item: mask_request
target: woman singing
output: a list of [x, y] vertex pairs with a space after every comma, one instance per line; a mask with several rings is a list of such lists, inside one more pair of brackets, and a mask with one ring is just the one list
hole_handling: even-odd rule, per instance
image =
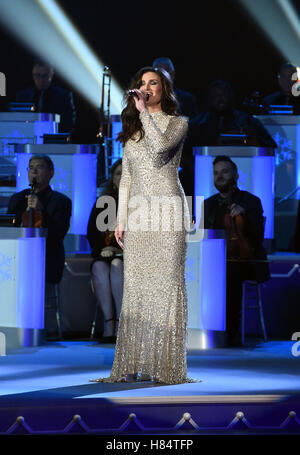
[[118, 138], [124, 146], [120, 186], [117, 225], [115, 235], [118, 244], [123, 248], [124, 274], [123, 299], [115, 350], [115, 356], [110, 377], [94, 380], [98, 382], [111, 382], [145, 380], [153, 380], [160, 383], [175, 384], [191, 382], [187, 377], [186, 346], [187, 304], [185, 282], [186, 238], [186, 229], [189, 217], [186, 200], [178, 175], [178, 170], [183, 144], [187, 131], [187, 120], [176, 113], [177, 103], [168, 73], [162, 69], [147, 67], [141, 69], [133, 79], [125, 108], [122, 113], [122, 131]]

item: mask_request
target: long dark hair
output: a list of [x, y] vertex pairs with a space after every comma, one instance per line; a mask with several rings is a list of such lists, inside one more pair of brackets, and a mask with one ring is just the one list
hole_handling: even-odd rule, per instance
[[118, 198], [118, 194], [119, 190], [114, 186], [113, 181], [114, 173], [119, 165], [122, 164], [122, 158], [120, 158], [111, 166], [110, 170], [111, 176], [107, 182], [101, 194], [102, 195], [108, 195], [113, 196], [116, 201]]
[[[140, 88], [143, 75], [148, 72], [154, 72], [160, 77], [162, 85], [161, 107], [164, 112], [171, 115], [178, 115], [177, 113], [178, 103], [174, 93], [172, 81], [168, 73], [164, 69], [148, 66], [150, 67], [144, 67], [136, 73], [131, 82], [129, 89]], [[139, 111], [136, 109], [133, 97], [126, 92], [124, 98], [124, 102], [126, 106], [123, 110], [121, 115], [122, 123], [122, 132], [118, 134], [117, 140], [121, 142], [124, 147], [125, 143], [137, 133], [139, 134], [139, 140], [144, 137], [144, 131], [139, 116]]]

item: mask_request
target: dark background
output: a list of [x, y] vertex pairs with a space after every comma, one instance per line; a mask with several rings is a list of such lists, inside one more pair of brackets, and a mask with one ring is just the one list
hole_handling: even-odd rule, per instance
[[[175, 83], [177, 87], [195, 93], [200, 110], [204, 107], [205, 93], [208, 85], [212, 80], [221, 78], [229, 81], [235, 89], [237, 106], [255, 90], [259, 90], [263, 96], [277, 90], [277, 82], [276, 75], [280, 66], [286, 60], [273, 45], [237, 0], [216, 0], [192, 2], [165, 2], [161, 0], [120, 2], [87, 0], [60, 0], [59, 3], [101, 60], [110, 67], [113, 75], [123, 88], [127, 88], [132, 76], [139, 68], [149, 65], [157, 56], [169, 56], [174, 63], [176, 72]], [[1, 48], [1, 72], [6, 74], [7, 92], [6, 100], [1, 99], [2, 104], [13, 100], [17, 91], [32, 84], [31, 73], [34, 56], [5, 30], [0, 28]], [[73, 90], [78, 113], [75, 138], [75, 142], [93, 142], [97, 131], [97, 112], [65, 81], [56, 76], [55, 83]], [[294, 0], [294, 6], [299, 8], [299, 2]]]

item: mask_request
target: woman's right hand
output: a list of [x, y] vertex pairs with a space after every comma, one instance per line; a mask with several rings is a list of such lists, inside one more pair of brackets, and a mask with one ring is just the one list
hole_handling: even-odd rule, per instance
[[117, 226], [115, 230], [115, 237], [118, 244], [123, 250], [124, 248], [124, 228], [121, 224], [117, 225]]
[[146, 106], [147, 101], [146, 98], [146, 94], [145, 92], [138, 89], [131, 89], [133, 90], [131, 91], [136, 93], [136, 96], [133, 96], [136, 108], [139, 112], [141, 112], [146, 109], [147, 105]]

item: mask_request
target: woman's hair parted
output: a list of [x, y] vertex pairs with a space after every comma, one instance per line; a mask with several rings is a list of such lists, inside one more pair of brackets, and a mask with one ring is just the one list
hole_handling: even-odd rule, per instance
[[[145, 67], [139, 70], [133, 78], [129, 89], [140, 88], [141, 86], [143, 75], [148, 72], [154, 72], [159, 76], [162, 84], [162, 92], [161, 105], [162, 111], [170, 115], [177, 115], [178, 103], [175, 94], [174, 94], [172, 81], [168, 73], [164, 69], [148, 66], [150, 67]], [[129, 139], [134, 137], [137, 134], [139, 134], [138, 140], [142, 139], [145, 135], [139, 116], [139, 112], [136, 108], [133, 97], [126, 92], [124, 98], [126, 105], [121, 114], [122, 124], [122, 130], [116, 139], [122, 143], [123, 147]]]

